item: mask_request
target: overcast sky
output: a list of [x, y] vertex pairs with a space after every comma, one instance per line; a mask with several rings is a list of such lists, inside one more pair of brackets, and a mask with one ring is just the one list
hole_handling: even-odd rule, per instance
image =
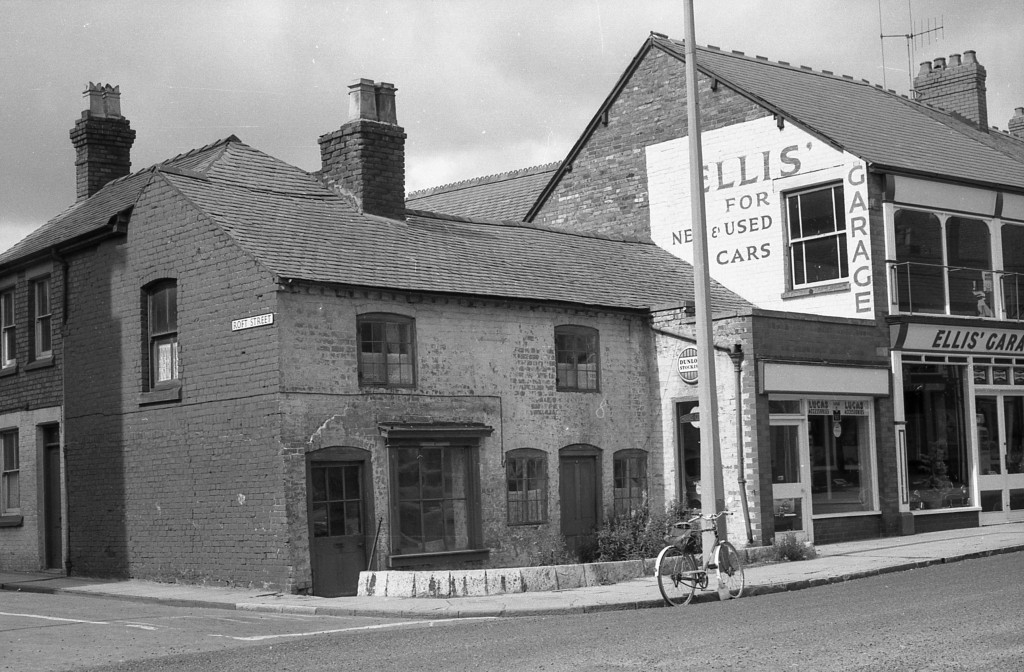
[[[319, 168], [318, 136], [339, 128], [348, 115], [347, 86], [360, 77], [396, 84], [398, 121], [405, 129], [408, 191], [563, 159], [651, 31], [684, 38], [683, 0], [124, 0], [0, 0], [0, 251], [69, 206], [75, 199], [74, 151], [67, 134], [85, 106], [82, 94], [88, 82], [120, 85], [122, 111], [138, 134], [132, 152], [133, 171], [234, 134], [247, 144], [309, 171]], [[920, 62], [973, 49], [987, 70], [989, 123], [1005, 130], [1015, 107], [1024, 107], [1024, 0], [696, 0], [696, 42], [869, 80], [905, 94], [909, 88], [907, 40], [902, 37], [880, 39], [880, 33], [901, 36], [942, 24], [942, 31], [916, 41], [909, 70], [916, 74]]]

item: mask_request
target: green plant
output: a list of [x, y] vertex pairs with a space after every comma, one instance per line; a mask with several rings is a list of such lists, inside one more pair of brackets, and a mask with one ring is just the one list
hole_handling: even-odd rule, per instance
[[669, 503], [663, 512], [652, 511], [646, 499], [639, 507], [629, 512], [615, 515], [606, 520], [597, 533], [596, 560], [604, 562], [650, 558], [655, 557], [665, 545], [665, 535], [670, 525], [687, 517], [687, 508], [674, 501]]
[[773, 549], [775, 560], [780, 561], [795, 561], [811, 559], [817, 556], [813, 548], [797, 538], [796, 533], [790, 532], [780, 536], [776, 536]]

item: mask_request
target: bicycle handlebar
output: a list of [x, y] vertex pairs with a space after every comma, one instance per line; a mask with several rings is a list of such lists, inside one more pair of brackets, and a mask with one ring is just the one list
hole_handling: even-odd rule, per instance
[[705, 520], [712, 521], [717, 519], [723, 516], [732, 515], [732, 511], [724, 510], [717, 513], [708, 515], [704, 514], [700, 514], [684, 522], [691, 523], [700, 520]]

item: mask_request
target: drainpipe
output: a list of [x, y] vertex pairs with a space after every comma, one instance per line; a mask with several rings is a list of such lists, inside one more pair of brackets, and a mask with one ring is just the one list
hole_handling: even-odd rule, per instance
[[742, 421], [741, 376], [742, 362], [744, 358], [741, 344], [737, 343], [733, 345], [728, 354], [733, 361], [736, 378], [736, 408], [735, 412], [736, 422], [736, 435], [738, 458], [738, 483], [740, 491], [742, 508], [748, 545], [753, 545], [752, 530], [749, 515], [746, 487], [743, 440]]

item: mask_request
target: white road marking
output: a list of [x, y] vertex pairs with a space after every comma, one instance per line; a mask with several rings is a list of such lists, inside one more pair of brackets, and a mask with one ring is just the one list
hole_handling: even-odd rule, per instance
[[150, 631], [154, 631], [158, 630], [158, 627], [150, 625], [144, 624], [124, 623], [125, 627], [134, 628]]
[[0, 612], [0, 616], [8, 616], [30, 618], [53, 621], [99, 625], [110, 625], [110, 622], [91, 621], [87, 620], [66, 618], [39, 615], [35, 614], [18, 613]]
[[220, 637], [232, 639], [238, 641], [263, 641], [281, 638], [296, 638], [339, 633], [372, 630], [419, 625], [426, 625], [431, 628], [436, 624], [471, 621], [472, 620], [493, 620], [498, 617], [466, 617], [468, 618], [434, 619], [354, 627], [298, 633], [288, 633], [268, 635], [241, 637], [217, 634], [210, 634], [211, 637]]

